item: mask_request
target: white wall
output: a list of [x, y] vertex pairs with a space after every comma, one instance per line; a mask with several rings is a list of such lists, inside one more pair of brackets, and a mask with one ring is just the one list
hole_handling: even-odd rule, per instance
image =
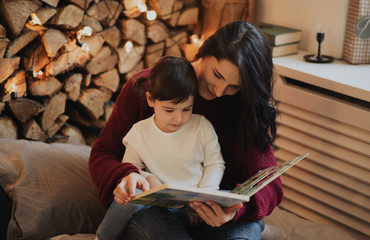
[[255, 0], [255, 22], [261, 22], [272, 23], [289, 27], [298, 28], [302, 30], [302, 38], [298, 48], [314, 53], [317, 53], [317, 47], [316, 34], [317, 24], [320, 24], [321, 30], [325, 32], [325, 38], [321, 45], [321, 54], [328, 55], [338, 58], [342, 58], [342, 53], [347, 13], [348, 0]]

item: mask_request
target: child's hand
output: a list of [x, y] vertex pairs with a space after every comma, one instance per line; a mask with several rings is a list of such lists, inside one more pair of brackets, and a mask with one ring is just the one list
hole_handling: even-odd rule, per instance
[[203, 221], [197, 213], [188, 212], [188, 214], [190, 225], [194, 227], [200, 225], [202, 222], [203, 224]]
[[150, 188], [153, 188], [162, 184], [160, 181], [155, 175], [151, 174], [147, 176], [146, 179], [149, 183], [150, 184]]
[[149, 190], [149, 184], [147, 180], [141, 175], [137, 173], [134, 172], [129, 174], [129, 175], [122, 179], [113, 192], [115, 201], [120, 204], [125, 205], [127, 204], [134, 199], [136, 188], [140, 189], [143, 191]]

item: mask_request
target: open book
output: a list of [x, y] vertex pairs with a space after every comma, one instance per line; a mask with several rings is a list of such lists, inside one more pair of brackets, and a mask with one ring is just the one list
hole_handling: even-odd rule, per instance
[[228, 207], [239, 203], [248, 202], [250, 197], [265, 186], [290, 168], [308, 155], [307, 153], [278, 165], [267, 168], [260, 171], [230, 192], [221, 190], [214, 190], [199, 188], [181, 186], [165, 183], [161, 185], [144, 192], [137, 194], [131, 203], [165, 207], [170, 208], [177, 208], [188, 209], [190, 208], [188, 203], [191, 201], [197, 201], [204, 202], [208, 200], [214, 201], [223, 207]]

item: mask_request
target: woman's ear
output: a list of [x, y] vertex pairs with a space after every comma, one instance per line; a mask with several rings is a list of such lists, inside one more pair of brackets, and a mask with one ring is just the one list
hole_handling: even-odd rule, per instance
[[151, 99], [151, 94], [148, 92], [146, 92], [146, 96], [147, 102], [150, 107], [154, 107], [154, 102], [152, 98]]

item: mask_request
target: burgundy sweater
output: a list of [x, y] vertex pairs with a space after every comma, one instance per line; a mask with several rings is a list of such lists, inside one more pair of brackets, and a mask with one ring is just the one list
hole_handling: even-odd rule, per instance
[[[125, 149], [122, 143], [122, 139], [134, 124], [140, 120], [150, 117], [154, 111], [147, 105], [145, 94], [139, 94], [132, 88], [136, 78], [149, 76], [150, 69], [145, 69], [135, 75], [127, 81], [117, 99], [111, 115], [105, 126], [102, 130], [91, 151], [89, 162], [89, 168], [91, 176], [97, 188], [99, 199], [102, 205], [108, 207], [113, 200], [113, 191], [122, 178], [133, 172], [138, 172], [138, 169], [130, 163], [121, 163]], [[213, 125], [218, 136], [222, 153], [226, 166], [225, 172], [219, 188], [231, 190], [254, 174], [260, 170], [277, 164], [271, 146], [268, 152], [261, 154], [255, 149], [252, 149], [242, 154], [239, 141], [225, 126], [224, 121], [232, 121], [232, 109], [235, 109], [236, 99], [232, 96], [226, 96], [208, 101], [198, 96], [195, 99], [193, 112], [204, 115]], [[270, 214], [273, 210], [281, 201], [283, 197], [283, 193], [280, 178], [278, 178], [252, 196], [250, 202], [244, 204], [244, 208], [240, 209], [235, 217], [234, 221], [250, 221], [259, 220]], [[146, 81], [141, 86], [144, 92], [148, 86]]]

